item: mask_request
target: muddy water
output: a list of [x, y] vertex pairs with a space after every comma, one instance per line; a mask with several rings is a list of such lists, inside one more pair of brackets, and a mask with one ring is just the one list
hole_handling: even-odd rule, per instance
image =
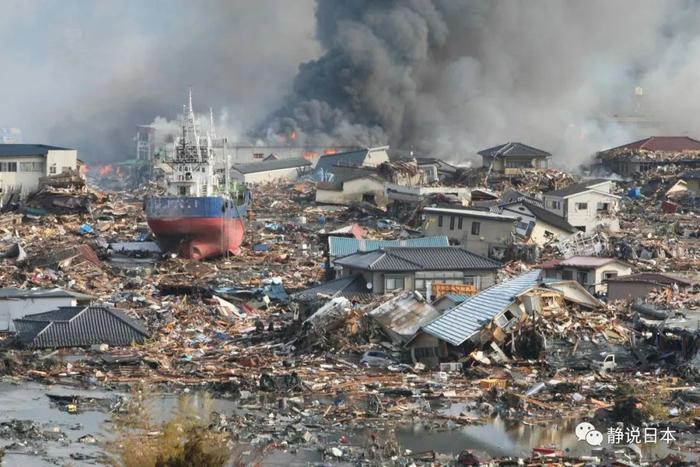
[[[52, 406], [46, 394], [82, 395], [92, 397], [113, 396], [119, 393], [94, 390], [80, 390], [59, 386], [46, 386], [32, 383], [12, 384], [4, 381], [0, 386], [0, 421], [18, 420], [31, 420], [39, 424], [44, 431], [64, 433], [63, 439], [43, 441], [36, 444], [37, 448], [15, 446], [8, 449], [3, 466], [99, 465], [100, 448], [98, 444], [85, 444], [78, 441], [82, 436], [91, 434], [101, 441], [109, 438], [110, 414], [96, 410], [87, 410], [73, 415]], [[583, 441], [578, 441], [573, 433], [578, 420], [563, 421], [545, 426], [530, 426], [520, 423], [507, 423], [497, 418], [487, 424], [461, 427], [449, 424], [432, 425], [430, 421], [412, 424], [405, 424], [381, 433], [380, 437], [393, 436], [401, 448], [417, 452], [432, 450], [452, 457], [465, 449], [484, 451], [493, 456], [530, 456], [533, 447], [553, 446], [565, 450], [572, 455], [591, 455], [591, 448]], [[322, 461], [321, 452], [301, 447], [287, 451], [272, 451], [265, 456], [264, 465], [305, 465]], [[324, 429], [317, 435], [324, 445], [335, 446], [342, 435], [348, 437], [351, 445], [367, 447], [369, 432], [365, 430], [355, 431], [350, 424], [342, 428]], [[178, 395], [163, 395], [154, 399], [152, 412], [159, 418], [167, 419], [177, 404]], [[230, 400], [211, 399], [207, 408], [226, 415], [240, 413], [242, 406]], [[668, 452], [663, 444], [644, 448], [646, 458], [660, 456]], [[453, 404], [445, 413], [458, 413], [464, 410], [463, 404]], [[6, 447], [11, 441], [0, 438], [0, 447]], [[202, 394], [193, 393], [195, 400]]]

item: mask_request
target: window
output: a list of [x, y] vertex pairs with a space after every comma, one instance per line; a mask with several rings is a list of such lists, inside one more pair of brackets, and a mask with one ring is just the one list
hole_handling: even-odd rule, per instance
[[519, 221], [517, 224], [516, 228], [520, 230], [527, 230], [529, 225], [529, 223], [527, 223]]
[[550, 201], [550, 208], [553, 209], [559, 210], [561, 207], [561, 203], [560, 201], [556, 201], [552, 200], [554, 201]]
[[182, 186], [180, 187], [179, 188], [179, 194], [182, 196], [184, 196], [188, 194], [187, 191], [187, 187]]
[[597, 204], [597, 212], [608, 212], [609, 210], [609, 203], [606, 203], [600, 202], [598, 203]]
[[450, 216], [450, 230], [454, 230], [455, 224], [455, 216]]
[[618, 273], [615, 271], [604, 271], [603, 274], [603, 278], [607, 280], [608, 279], [614, 278], [618, 276]]
[[460, 231], [463, 227], [463, 217], [460, 216], [458, 219], [458, 228]]
[[65, 166], [63, 167], [62, 168], [62, 173], [67, 173], [71, 171], [71, 167]]
[[572, 271], [562, 271], [561, 276], [563, 281], [564, 280], [571, 280], [573, 279], [573, 275]]
[[431, 347], [416, 347], [414, 350], [414, 354], [416, 359], [425, 358], [430, 358], [436, 356], [437, 356], [437, 348]]
[[471, 231], [472, 235], [479, 235], [480, 233], [480, 222], [473, 222], [471, 227]]
[[400, 289], [404, 289], [404, 276], [387, 276], [385, 279], [385, 291], [388, 291]]
[[534, 167], [533, 160], [518, 160], [506, 159], [505, 166], [507, 168], [530, 168]]
[[49, 169], [49, 174], [54, 175], [52, 174], [56, 174], [56, 165], [54, 164], [52, 164]]
[[440, 215], [438, 217], [438, 225], [439, 227], [443, 227], [443, 217], [444, 216]]
[[43, 172], [43, 163], [41, 162], [20, 162], [19, 167], [20, 172]]
[[17, 162], [0, 162], [0, 172], [17, 172], [18, 164]]
[[584, 285], [588, 283], [588, 273], [585, 271], [578, 271], [577, 274], [577, 280], [580, 284]]
[[587, 210], [588, 208], [588, 207], [587, 203], [576, 203], [575, 205], [577, 210]]

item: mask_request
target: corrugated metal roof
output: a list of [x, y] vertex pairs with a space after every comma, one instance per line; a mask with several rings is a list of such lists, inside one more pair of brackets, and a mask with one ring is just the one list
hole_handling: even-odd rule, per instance
[[403, 247], [399, 248], [389, 248], [368, 252], [361, 252], [336, 259], [334, 263], [338, 265], [374, 271], [442, 271], [480, 269], [497, 269], [501, 267], [501, 263], [458, 247]]
[[489, 157], [551, 157], [551, 154], [543, 150], [518, 142], [511, 142], [492, 147], [478, 152], [479, 155]]
[[311, 162], [302, 158], [287, 158], [285, 159], [273, 160], [233, 165], [232, 168], [237, 171], [243, 174], [255, 173], [298, 167], [310, 166]]
[[449, 246], [449, 241], [447, 236], [432, 236], [400, 240], [381, 240], [359, 239], [344, 237], [329, 236], [328, 240], [329, 244], [329, 253], [331, 257], [338, 257], [353, 254], [359, 251], [374, 251], [380, 249], [392, 247], [442, 247]]
[[103, 343], [113, 346], [126, 346], [134, 342], [142, 343], [148, 336], [142, 323], [130, 317], [120, 310], [104, 306], [90, 306], [85, 308], [73, 307], [64, 307], [50, 312], [28, 315], [21, 319], [14, 320], [20, 342], [34, 348], [82, 347]]
[[39, 144], [0, 144], [0, 157], [16, 157], [39, 156], [46, 156], [49, 150], [73, 150], [68, 148]]
[[457, 306], [449, 310], [429, 324], [423, 327], [425, 332], [451, 344], [456, 346], [460, 345], [479, 331], [482, 327], [490, 322], [496, 315], [504, 310], [513, 302], [515, 298], [538, 284], [541, 270], [537, 269], [529, 272], [512, 279], [493, 286], [469, 298]]

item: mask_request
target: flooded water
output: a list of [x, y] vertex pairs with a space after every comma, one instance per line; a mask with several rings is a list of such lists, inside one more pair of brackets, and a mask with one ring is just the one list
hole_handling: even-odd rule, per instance
[[[26, 446], [10, 445], [11, 440], [0, 438], [0, 447], [8, 448], [3, 466], [100, 465], [100, 443], [110, 438], [110, 415], [105, 411], [86, 409], [74, 415], [53, 405], [46, 395], [76, 395], [97, 398], [113, 398], [120, 393], [95, 390], [81, 390], [63, 386], [48, 386], [32, 383], [13, 384], [5, 382], [0, 384], [0, 421], [31, 420], [38, 424], [50, 439]], [[466, 449], [482, 451], [494, 456], [530, 456], [534, 447], [555, 447], [575, 456], [591, 454], [591, 447], [576, 438], [574, 430], [578, 420], [565, 420], [545, 426], [532, 426], [495, 419], [484, 425], [458, 426], [451, 423], [434, 425], [430, 421], [411, 424], [404, 424], [382, 433], [379, 429], [380, 439], [385, 436], [394, 437], [402, 450], [409, 449], [414, 452], [432, 451], [452, 457]], [[268, 407], [265, 399], [253, 396], [242, 402], [204, 397], [204, 393], [190, 393], [195, 406], [201, 402], [203, 410], [212, 410], [228, 416], [253, 411], [261, 413]], [[263, 465], [304, 465], [322, 461], [322, 454], [317, 449], [301, 447], [282, 451], [270, 451], [264, 458]], [[351, 424], [341, 428], [316, 430], [316, 434], [322, 445], [336, 445], [341, 436], [347, 436], [349, 445], [367, 447], [370, 430], [354, 430]], [[167, 419], [178, 404], [179, 395], [159, 395], [153, 399], [151, 412], [157, 418]], [[651, 446], [643, 446], [646, 457], [664, 456], [668, 451], [662, 443]], [[464, 404], [454, 404], [439, 411], [442, 415], [464, 412]], [[95, 444], [87, 444], [79, 441], [84, 435], [92, 435], [99, 441]], [[607, 429], [598, 427], [603, 432]]]

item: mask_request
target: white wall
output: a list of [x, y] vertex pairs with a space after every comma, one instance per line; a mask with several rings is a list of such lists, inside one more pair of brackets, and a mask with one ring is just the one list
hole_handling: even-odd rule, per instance
[[77, 299], [69, 297], [51, 297], [49, 298], [17, 299], [0, 299], [0, 331], [14, 331], [13, 319], [18, 319], [29, 314], [40, 313], [54, 310], [61, 306], [77, 306]]
[[[48, 175], [52, 175], [51, 168], [54, 167], [56, 174], [63, 172], [66, 169], [77, 170], [77, 150], [49, 150], [46, 157], [41, 156], [21, 157], [11, 157], [13, 156], [0, 157], [0, 162], [5, 163], [17, 163], [17, 172], [0, 171], [0, 188], [6, 193], [21, 187], [22, 198], [37, 190], [39, 183], [39, 178]], [[34, 164], [35, 166], [31, 168], [24, 168], [29, 164]]]
[[331, 204], [339, 204], [344, 205], [349, 203], [362, 201], [363, 194], [373, 194], [375, 197], [375, 203], [379, 206], [384, 206], [388, 203], [384, 184], [371, 178], [360, 178], [344, 182], [342, 191], [332, 190], [317, 189], [316, 194], [316, 202]]
[[[567, 220], [573, 227], [586, 226], [586, 232], [591, 232], [599, 225], [612, 225], [612, 230], [619, 230], [619, 222], [614, 218], [618, 210], [619, 200], [615, 197], [605, 193], [594, 191], [589, 191], [570, 196], [565, 200], [567, 203]], [[609, 213], [600, 213], [600, 219], [597, 210], [598, 203], [608, 203], [610, 207]], [[586, 203], [587, 207], [583, 210], [578, 207], [582, 203]]]
[[266, 183], [284, 180], [297, 180], [299, 171], [303, 168], [291, 167], [293, 168], [288, 168], [264, 171], [265, 172], [259, 172], [243, 174], [235, 170], [232, 170], [231, 177], [233, 181], [243, 182], [252, 184], [261, 183]]

